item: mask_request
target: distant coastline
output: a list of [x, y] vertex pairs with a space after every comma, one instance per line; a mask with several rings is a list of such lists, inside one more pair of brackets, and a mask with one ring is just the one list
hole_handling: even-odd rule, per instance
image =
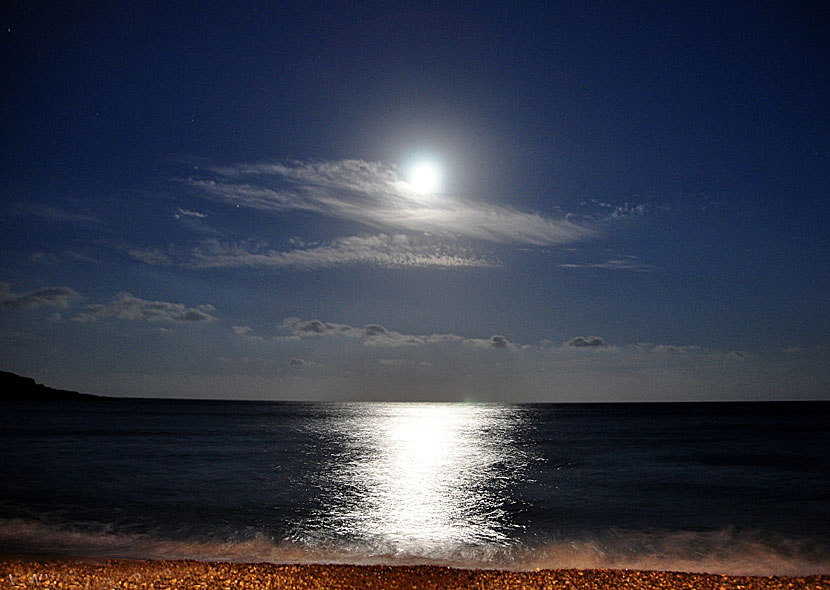
[[21, 376], [10, 372], [0, 371], [0, 392], [0, 400], [5, 401], [84, 401], [112, 399], [107, 397], [52, 388], [38, 383], [32, 378]]
[[[38, 383], [32, 378], [0, 370], [0, 402], [76, 401], [131, 400], [174, 402], [219, 402], [242, 403], [278, 403], [285, 404], [308, 403], [309, 400], [293, 399], [288, 400], [213, 398], [184, 398], [163, 396], [147, 397], [142, 396], [98, 395], [54, 388]], [[725, 407], [734, 407], [734, 412], [742, 412], [747, 405], [773, 408], [783, 405], [808, 405], [825, 411], [825, 407], [830, 407], [830, 399], [756, 400], [743, 400], [728, 399], [724, 400], [680, 400], [618, 401], [537, 401], [483, 402], [479, 403], [502, 403], [535, 406], [559, 405], [566, 406], [577, 405], [612, 406], [621, 410], [642, 406], [701, 407], [709, 406], [717, 406], [719, 411]], [[394, 403], [398, 401], [409, 403], [413, 400], [375, 400], [353, 399], [339, 401], [349, 403]], [[419, 400], [425, 403], [445, 403], [432, 400]], [[444, 400], [448, 403], [465, 403], [457, 400]], [[321, 404], [327, 401], [316, 400]]]

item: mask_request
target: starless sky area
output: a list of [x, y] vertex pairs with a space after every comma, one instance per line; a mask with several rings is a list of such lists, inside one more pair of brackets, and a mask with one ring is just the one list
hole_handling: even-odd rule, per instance
[[292, 400], [435, 400], [596, 401], [828, 399], [830, 395], [830, 243], [828, 239], [828, 10], [823, 2], [472, 3], [13, 2], [3, 9], [0, 54], [2, 143], [0, 239], [0, 368], [33, 377], [51, 386], [107, 395]]

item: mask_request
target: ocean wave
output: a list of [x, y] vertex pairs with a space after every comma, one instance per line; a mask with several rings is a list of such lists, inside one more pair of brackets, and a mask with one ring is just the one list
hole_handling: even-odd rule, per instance
[[585, 569], [603, 568], [697, 572], [738, 575], [804, 575], [830, 572], [830, 550], [820, 542], [812, 538], [797, 539], [759, 530], [739, 530], [730, 527], [708, 531], [670, 531], [666, 530], [638, 531], [614, 529], [592, 537], [551, 542], [527, 550], [516, 556], [518, 569], [553, 568], [563, 567]]
[[519, 571], [566, 568], [593, 569], [603, 568], [677, 571], [740, 575], [796, 575], [827, 574], [830, 570], [830, 550], [812, 539], [795, 539], [758, 531], [740, 531], [730, 528], [713, 531], [647, 531], [613, 530], [577, 539], [558, 539], [535, 545], [481, 545], [447, 548], [441, 551], [388, 551], [382, 543], [317, 543], [313, 545], [274, 539], [263, 534], [250, 532], [231, 538], [170, 538], [158, 535], [114, 530], [112, 526], [86, 524], [64, 525], [15, 518], [0, 520], [0, 553], [31, 554], [139, 559], [189, 559], [205, 561], [296, 563], [330, 563], [404, 565], [427, 564], [466, 568], [503, 569]]

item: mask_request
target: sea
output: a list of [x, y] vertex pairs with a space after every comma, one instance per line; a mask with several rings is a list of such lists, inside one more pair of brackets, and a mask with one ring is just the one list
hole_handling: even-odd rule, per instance
[[104, 399], [92, 401], [6, 402], [0, 414], [0, 553], [128, 558], [219, 560], [239, 562], [386, 564], [434, 564], [459, 567], [531, 570], [538, 568], [629, 568], [760, 575], [803, 575], [830, 571], [830, 402], [742, 403], [544, 404], [406, 403], [311, 403]]

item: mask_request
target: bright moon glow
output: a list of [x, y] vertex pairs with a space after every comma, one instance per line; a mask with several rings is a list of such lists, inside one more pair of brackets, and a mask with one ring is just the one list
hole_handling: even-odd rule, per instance
[[424, 194], [430, 193], [436, 191], [438, 187], [440, 176], [438, 168], [433, 163], [423, 162], [414, 166], [411, 172], [410, 185], [413, 190], [419, 193]]

